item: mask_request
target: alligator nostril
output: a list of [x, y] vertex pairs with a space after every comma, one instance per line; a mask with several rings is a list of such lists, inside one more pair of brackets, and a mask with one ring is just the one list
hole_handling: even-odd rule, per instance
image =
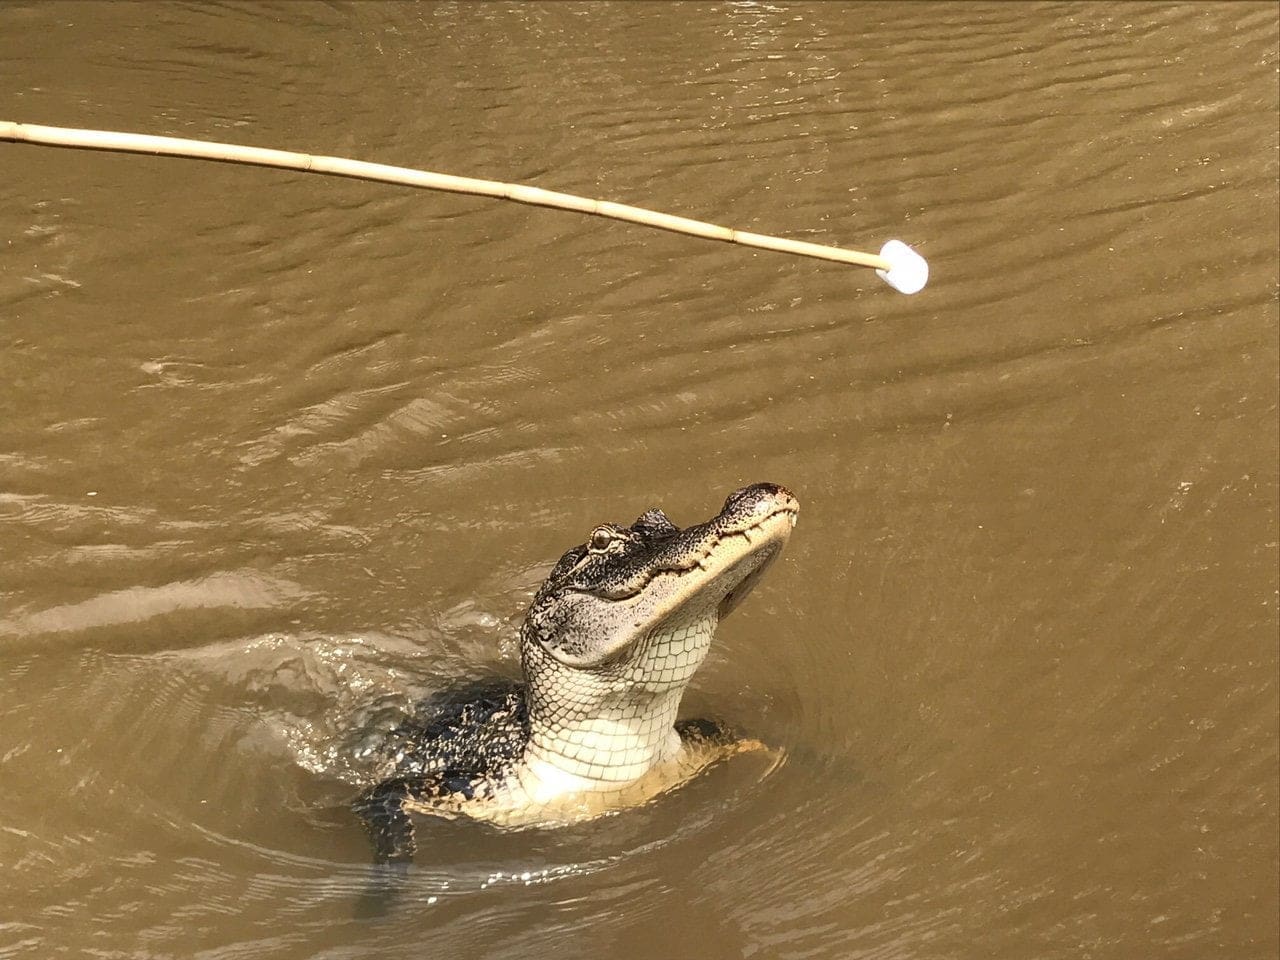
[[759, 505], [767, 503], [771, 504], [781, 497], [789, 499], [795, 499], [782, 485], [766, 482], [759, 482], [734, 492], [725, 500], [724, 510], [736, 509], [748, 511], [754, 511]]

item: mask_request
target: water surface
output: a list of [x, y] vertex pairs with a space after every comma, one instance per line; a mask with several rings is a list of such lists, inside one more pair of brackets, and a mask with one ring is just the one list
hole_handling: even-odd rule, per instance
[[[510, 204], [272, 170], [0, 144], [0, 906], [0, 957], [310, 957], [1265, 958], [1280, 952], [1277, 817], [1277, 11], [1271, 4], [529, 5], [7, 3], [0, 11], [0, 118], [253, 143], [534, 184], [803, 239], [870, 249], [899, 236], [930, 258], [932, 285], [907, 299], [867, 272]], [[646, 808], [565, 830], [506, 833], [471, 823], [425, 824], [417, 867], [386, 917], [360, 916], [370, 851], [346, 805], [362, 781], [361, 746], [411, 699], [452, 678], [519, 672], [515, 629], [548, 565], [595, 526], [660, 505], [679, 523], [705, 519], [731, 489], [759, 479], [785, 483], [802, 500], [801, 522], [782, 561], [722, 629], [683, 712], [723, 717], [786, 755], [778, 771], [734, 760]]]

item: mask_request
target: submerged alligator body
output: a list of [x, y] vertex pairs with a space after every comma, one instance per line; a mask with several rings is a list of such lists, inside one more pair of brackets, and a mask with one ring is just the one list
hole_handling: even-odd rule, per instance
[[387, 752], [394, 772], [355, 802], [381, 862], [412, 860], [415, 845], [410, 812], [472, 817], [511, 825], [576, 820], [652, 796], [682, 781], [731, 748], [731, 738], [712, 722], [675, 720], [684, 689], [706, 655], [719, 620], [740, 603], [782, 549], [797, 519], [796, 499], [781, 486], [761, 482], [731, 494], [720, 513], [704, 523], [680, 529], [659, 510], [649, 510], [629, 526], [602, 525], [559, 560], [535, 596], [519, 636], [525, 682], [479, 685], [432, 699], [390, 735]]

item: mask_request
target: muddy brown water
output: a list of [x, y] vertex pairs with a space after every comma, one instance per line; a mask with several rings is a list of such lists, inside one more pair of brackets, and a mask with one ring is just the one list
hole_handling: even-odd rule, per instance
[[[0, 8], [0, 118], [255, 143], [535, 184], [806, 239], [872, 249], [894, 235], [918, 246], [934, 268], [927, 291], [908, 299], [864, 272], [534, 208], [263, 169], [0, 143], [0, 957], [1260, 958], [1277, 956], [1277, 9], [1267, 4], [654, 5], [7, 4]], [[786, 755], [773, 773], [744, 756], [644, 808], [569, 829], [505, 832], [462, 822], [425, 824], [417, 866], [381, 919], [358, 910], [370, 878], [366, 840], [348, 812], [370, 730], [446, 679], [517, 672], [516, 625], [548, 565], [601, 520], [626, 521], [655, 504], [683, 523], [705, 518], [731, 489], [758, 479], [786, 483], [802, 501], [801, 521], [785, 557], [722, 630], [683, 712], [723, 717]]]

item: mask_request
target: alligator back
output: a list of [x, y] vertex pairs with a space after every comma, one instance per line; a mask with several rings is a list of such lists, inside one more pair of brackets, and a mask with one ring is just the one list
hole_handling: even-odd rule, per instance
[[498, 775], [512, 762], [520, 758], [529, 739], [529, 723], [523, 685], [510, 680], [484, 680], [438, 692], [418, 702], [412, 714], [389, 733], [386, 748], [389, 759], [394, 761], [394, 777], [427, 777], [447, 772], [488, 778]]
[[384, 752], [393, 767], [390, 777], [364, 793], [352, 805], [372, 838], [378, 862], [406, 862], [412, 859], [416, 843], [406, 803], [448, 797], [469, 800], [501, 780], [522, 754], [529, 737], [529, 722], [523, 685], [508, 680], [486, 680], [437, 692], [417, 704], [413, 713], [388, 734]]

